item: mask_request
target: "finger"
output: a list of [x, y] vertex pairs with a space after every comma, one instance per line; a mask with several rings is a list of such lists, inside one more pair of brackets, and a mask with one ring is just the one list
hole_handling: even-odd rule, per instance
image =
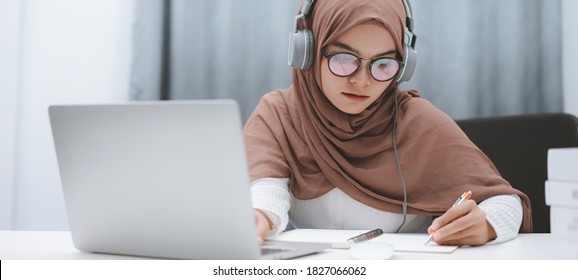
[[489, 240], [490, 240], [496, 237], [489, 235], [489, 228], [492, 226], [487, 222], [480, 223], [474, 223], [469, 227], [459, 232], [450, 235], [443, 238], [444, 239], [439, 242], [444, 244], [461, 245], [471, 245], [476, 246], [485, 244]]
[[463, 216], [472, 210], [477, 204], [472, 200], [467, 200], [462, 203], [456, 206], [451, 208], [445, 213], [441, 216], [437, 218], [432, 221], [432, 225], [428, 229], [428, 233], [432, 233], [436, 231], [460, 217]]
[[258, 211], [255, 211], [255, 217], [257, 232], [257, 240], [259, 244], [263, 244], [269, 228], [268, 223], [262, 213]]
[[462, 246], [466, 245], [473, 246], [477, 246], [482, 245], [486, 243], [486, 241], [481, 235], [477, 234], [469, 234], [471, 235], [454, 236], [439, 243], [437, 244], [444, 245], [455, 245]]
[[437, 244], [442, 245], [462, 246], [467, 245], [472, 245], [473, 239], [474, 241], [474, 237], [473, 235], [469, 235], [465, 236], [465, 235], [458, 238], [456, 238], [446, 239], [442, 241], [435, 241]]
[[265, 239], [266, 233], [264, 230], [260, 229], [258, 229], [257, 238], [257, 240], [259, 244], [263, 244]]
[[[450, 210], [457, 210], [451, 212], [448, 216], [453, 218], [456, 213], [462, 215], [457, 217], [448, 223], [442, 226], [436, 230], [433, 234], [433, 238], [436, 242], [445, 240], [449, 237], [453, 235], [475, 226], [477, 222], [481, 219], [485, 219], [485, 217], [475, 213], [484, 213], [481, 211], [477, 211], [477, 205], [473, 200], [462, 207], [462, 205], [457, 206]], [[460, 209], [454, 209], [459, 207]]]
[[[439, 244], [452, 244], [456, 245], [456, 241], [458, 241], [469, 238], [475, 234], [471, 227], [467, 227], [457, 231], [453, 231], [455, 228], [452, 229], [452, 231], [444, 231], [445, 227], [434, 233], [433, 238], [434, 241]], [[453, 223], [449, 225], [447, 226], [453, 225]]]
[[469, 216], [465, 215], [455, 220], [439, 229], [433, 233], [433, 240], [437, 243], [444, 242], [448, 240], [463, 238], [468, 236], [472, 234], [472, 230], [471, 229], [474, 225]]
[[487, 221], [485, 213], [481, 209], [476, 206], [467, 214], [457, 219], [451, 223], [443, 227], [434, 234], [434, 240], [438, 243], [468, 245], [480, 245], [495, 237], [490, 235], [489, 233], [491, 226]]

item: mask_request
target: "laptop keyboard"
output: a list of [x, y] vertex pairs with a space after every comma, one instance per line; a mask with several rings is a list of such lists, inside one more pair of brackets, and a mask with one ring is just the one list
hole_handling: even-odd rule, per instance
[[289, 251], [296, 250], [293, 248], [287, 248], [271, 246], [261, 246], [261, 255], [264, 255], [276, 253]]

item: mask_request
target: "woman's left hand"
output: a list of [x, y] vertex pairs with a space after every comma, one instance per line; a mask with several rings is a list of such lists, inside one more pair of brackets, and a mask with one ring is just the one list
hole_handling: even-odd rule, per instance
[[432, 224], [428, 229], [428, 233], [433, 234], [433, 240], [440, 245], [482, 245], [491, 240], [496, 239], [496, 234], [494, 229], [486, 219], [486, 214], [478, 206], [474, 200], [465, 200], [460, 204], [451, 208], [441, 216], [433, 220]]

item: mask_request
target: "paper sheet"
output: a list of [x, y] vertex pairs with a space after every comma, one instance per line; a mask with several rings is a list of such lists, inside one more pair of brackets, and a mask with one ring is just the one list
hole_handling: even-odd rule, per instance
[[[275, 240], [285, 241], [314, 242], [331, 243], [333, 248], [348, 248], [346, 240], [352, 237], [363, 233], [370, 230], [336, 230], [314, 229], [297, 229], [281, 233]], [[453, 253], [459, 246], [445, 246], [437, 245], [434, 241], [424, 246], [424, 242], [428, 236], [427, 234], [389, 234], [387, 233], [366, 242], [382, 242], [394, 245], [394, 251], [401, 252], [416, 252], [439, 253]]]

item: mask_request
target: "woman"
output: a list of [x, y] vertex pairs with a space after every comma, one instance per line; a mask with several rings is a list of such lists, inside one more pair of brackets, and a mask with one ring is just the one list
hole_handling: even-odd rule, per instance
[[[260, 242], [283, 231], [290, 220], [298, 228], [369, 229], [380, 227], [386, 232], [430, 232], [437, 244], [480, 245], [490, 242], [502, 242], [516, 237], [518, 232], [531, 232], [530, 201], [525, 194], [513, 188], [500, 175], [489, 159], [468, 139], [451, 118], [420, 97], [416, 90], [400, 90], [401, 77], [408, 54], [404, 40], [404, 30], [409, 10], [403, 0], [318, 0], [299, 22], [300, 28], [310, 28], [313, 42], [311, 68], [293, 69], [293, 84], [287, 89], [274, 91], [265, 95], [245, 125], [244, 133], [252, 184], [251, 188]], [[455, 199], [468, 190], [473, 192], [472, 198], [452, 208]]]

